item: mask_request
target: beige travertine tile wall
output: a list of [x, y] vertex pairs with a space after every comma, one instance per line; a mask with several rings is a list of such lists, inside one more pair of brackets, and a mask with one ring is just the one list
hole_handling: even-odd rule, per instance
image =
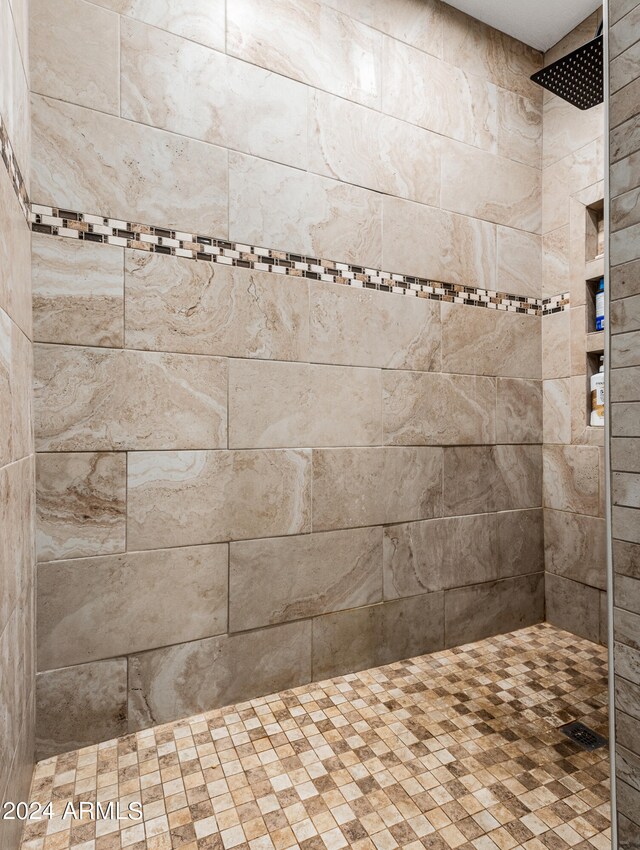
[[[551, 623], [593, 641], [606, 642], [606, 564], [605, 551], [603, 430], [587, 427], [588, 390], [587, 333], [591, 314], [586, 308], [586, 283], [585, 279], [587, 206], [604, 198], [604, 118], [603, 105], [584, 111], [545, 91], [543, 113], [543, 295], [570, 292], [570, 310], [542, 318], [542, 355], [544, 442], [543, 500], [544, 512], [546, 615]], [[595, 12], [544, 55], [548, 65], [594, 37], [602, 12]]]
[[609, 390], [610, 401], [611, 477], [614, 606], [613, 610], [618, 828], [620, 850], [636, 850], [640, 845], [640, 594], [640, 406], [640, 251], [636, 232], [639, 219], [634, 200], [640, 191], [639, 144], [636, 129], [640, 112], [638, 62], [640, 3], [611, 0], [609, 10], [610, 111], [609, 116], [610, 149], [609, 154], [610, 195], [609, 306], [610, 313]]
[[[35, 589], [35, 550], [34, 546], [35, 466], [31, 413], [32, 359], [30, 228], [5, 162], [0, 158], [0, 802], [27, 800], [34, 757], [35, 705], [34, 593]], [[0, 0], [0, 119], [20, 170], [27, 180], [29, 175], [28, 13], [26, 0]], [[19, 845], [21, 821], [0, 819], [0, 849], [11, 850]]]
[[[543, 619], [541, 320], [537, 317], [410, 298], [34, 233], [33, 252], [37, 469], [39, 752], [56, 752], [267, 691], [460, 643]], [[386, 3], [236, 0], [224, 2], [170, 3], [135, 0], [34, 0], [31, 19], [33, 139], [32, 200], [42, 203], [539, 298], [542, 292], [542, 93], [528, 78], [541, 64], [540, 54], [434, 0]]]

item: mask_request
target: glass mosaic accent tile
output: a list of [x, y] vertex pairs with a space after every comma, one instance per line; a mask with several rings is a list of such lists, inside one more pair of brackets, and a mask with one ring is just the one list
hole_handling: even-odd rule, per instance
[[299, 277], [404, 295], [537, 316], [547, 315], [569, 309], [569, 292], [542, 299], [443, 282], [319, 258], [305, 256], [280, 250], [242, 244], [209, 236], [178, 231], [159, 226], [112, 219], [81, 211], [66, 210], [31, 203], [3, 121], [0, 115], [0, 152], [25, 215], [32, 228], [36, 232], [205, 261], [255, 269], [292, 277]]
[[31, 227], [36, 232], [113, 245], [142, 251], [172, 255], [203, 261], [248, 268], [296, 278], [304, 278], [416, 297], [537, 316], [550, 314], [569, 309], [569, 293], [541, 299], [437, 281], [287, 252], [132, 222], [127, 222], [85, 213], [32, 204], [31, 210]]

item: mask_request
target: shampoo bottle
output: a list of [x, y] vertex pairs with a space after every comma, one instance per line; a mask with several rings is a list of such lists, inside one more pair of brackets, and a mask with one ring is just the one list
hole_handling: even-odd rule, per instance
[[595, 330], [600, 331], [604, 330], [604, 317], [605, 313], [604, 290], [604, 276], [600, 280], [596, 294], [595, 303], [596, 301], [596, 325]]
[[604, 358], [602, 354], [600, 357], [600, 366], [599, 371], [592, 376], [590, 381], [591, 393], [591, 408], [590, 425], [599, 427], [604, 426]]

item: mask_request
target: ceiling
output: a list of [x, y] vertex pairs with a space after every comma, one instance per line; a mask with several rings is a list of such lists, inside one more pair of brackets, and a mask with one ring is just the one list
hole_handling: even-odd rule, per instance
[[541, 51], [545, 51], [551, 47], [593, 12], [602, 5], [602, 0], [445, 0], [451, 5]]

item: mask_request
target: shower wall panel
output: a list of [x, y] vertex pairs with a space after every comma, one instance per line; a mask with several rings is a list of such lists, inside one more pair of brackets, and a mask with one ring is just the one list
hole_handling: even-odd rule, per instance
[[[544, 421], [544, 457], [543, 488], [545, 555], [546, 618], [551, 623], [595, 642], [606, 642], [606, 575], [604, 503], [604, 429], [588, 427], [588, 386], [587, 330], [594, 330], [592, 313], [587, 308], [588, 289], [585, 274], [588, 207], [604, 197], [604, 115], [602, 105], [583, 112], [545, 90], [543, 112], [543, 185], [542, 210], [543, 296], [566, 293], [570, 309], [542, 318], [542, 365]], [[600, 13], [594, 13], [544, 55], [545, 66], [594, 37]]]
[[397, 0], [391, 16], [386, 4], [344, 3], [234, 1], [218, 3], [150, 4], [105, 0], [36, 0], [32, 18], [35, 383], [38, 497], [38, 739], [43, 755], [311, 680], [471, 641], [543, 619], [541, 287], [542, 94], [528, 78], [541, 64], [540, 54], [440, 3]]
[[618, 828], [619, 850], [638, 850], [640, 831], [640, 620], [640, 250], [638, 240], [638, 215], [636, 202], [640, 188], [639, 143], [635, 129], [640, 111], [637, 55], [640, 14], [640, 5], [612, 0], [610, 8], [609, 55], [610, 62], [609, 161], [610, 189], [610, 340], [609, 375], [613, 560], [613, 612]]
[[[35, 705], [34, 624], [35, 553], [34, 541], [35, 467], [31, 411], [31, 393], [33, 377], [31, 346], [32, 328], [31, 318], [30, 231], [26, 201], [29, 166], [29, 99], [27, 71], [27, 0], [0, 0], [0, 801], [17, 802], [28, 799], [34, 751]], [[21, 821], [4, 819], [0, 819], [0, 849], [11, 850], [19, 845]]]

